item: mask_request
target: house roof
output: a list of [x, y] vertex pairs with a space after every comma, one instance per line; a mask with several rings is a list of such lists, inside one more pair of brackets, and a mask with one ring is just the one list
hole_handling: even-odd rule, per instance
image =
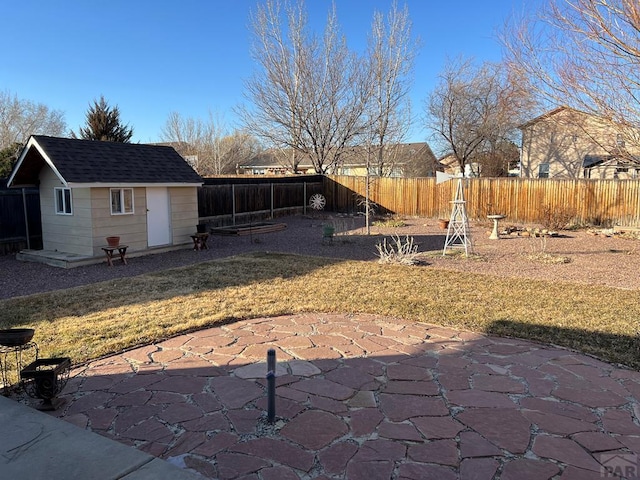
[[8, 186], [16, 187], [36, 184], [42, 167], [48, 165], [64, 185], [70, 186], [129, 185], [185, 185], [202, 185], [202, 179], [184, 159], [171, 147], [165, 146], [84, 140], [34, 135], [29, 140], [20, 155], [8, 182]]
[[[256, 155], [247, 161], [238, 164], [240, 168], [276, 168], [281, 167], [285, 168], [290, 167], [284, 159], [284, 153], [277, 151], [267, 150]], [[306, 168], [312, 168], [312, 164], [305, 155], [300, 162], [299, 167]]]
[[445, 155], [438, 159], [438, 163], [446, 167], [456, 166], [459, 165], [458, 159], [456, 157], [453, 153], [449, 153]]
[[[249, 168], [264, 167], [266, 168], [289, 167], [287, 160], [290, 150], [284, 152], [275, 150], [268, 150], [258, 154], [249, 160], [240, 164], [240, 168]], [[430, 146], [425, 142], [415, 142], [417, 143], [395, 144], [388, 146], [397, 150], [394, 151], [398, 163], [406, 163], [416, 156], [420, 155], [424, 155], [435, 161], [435, 157], [432, 152]], [[347, 147], [341, 157], [341, 165], [353, 167], [362, 166], [366, 165], [366, 147], [361, 146]], [[299, 168], [313, 168], [313, 165], [306, 155], [301, 158]]]
[[597, 155], [589, 154], [584, 156], [583, 161], [583, 168], [590, 168], [603, 163], [606, 161], [611, 159], [611, 156], [607, 155]]
[[521, 130], [541, 121], [551, 117], [561, 112], [569, 109], [570, 108], [565, 106], [561, 106], [554, 109], [544, 113], [516, 127]]

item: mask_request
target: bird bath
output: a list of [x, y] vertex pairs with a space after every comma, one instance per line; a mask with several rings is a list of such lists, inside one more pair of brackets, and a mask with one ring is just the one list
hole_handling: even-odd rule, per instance
[[495, 240], [499, 239], [498, 228], [498, 221], [505, 218], [507, 216], [505, 215], [495, 214], [497, 215], [489, 215], [486, 217], [492, 220], [493, 220], [493, 229], [489, 239]]

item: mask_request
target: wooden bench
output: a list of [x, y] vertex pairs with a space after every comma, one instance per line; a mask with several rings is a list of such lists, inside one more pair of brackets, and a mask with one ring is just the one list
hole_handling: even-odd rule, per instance
[[197, 251], [200, 250], [208, 250], [207, 241], [209, 237], [209, 233], [197, 233], [191, 236], [193, 243], [194, 244], [193, 249]]
[[126, 245], [119, 245], [115, 246], [111, 246], [102, 247], [100, 248], [105, 252], [107, 260], [107, 266], [113, 266], [113, 260], [114, 252], [117, 251], [121, 260], [125, 266], [127, 264], [126, 257], [126, 253], [128, 246]]

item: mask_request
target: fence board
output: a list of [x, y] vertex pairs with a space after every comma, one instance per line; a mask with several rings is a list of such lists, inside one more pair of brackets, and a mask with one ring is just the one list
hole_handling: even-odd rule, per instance
[[[511, 222], [542, 223], [551, 217], [556, 218], [566, 217], [577, 224], [640, 226], [640, 180], [601, 180], [581, 179], [577, 180], [498, 178], [475, 178], [464, 180], [467, 212], [471, 220], [484, 220], [491, 213], [505, 214]], [[457, 180], [436, 184], [435, 178], [377, 178], [372, 181], [370, 198], [378, 206], [376, 212], [414, 216], [448, 218]], [[364, 197], [366, 184], [363, 177], [329, 176], [324, 178], [324, 190], [328, 200], [328, 207], [338, 212], [361, 212], [365, 209], [355, 200]]]
[[[487, 214], [498, 213], [507, 215], [510, 222], [542, 223], [546, 215], [565, 216], [580, 224], [640, 226], [640, 180], [570, 180], [503, 178], [464, 179], [468, 215], [471, 220], [486, 219]], [[363, 177], [336, 176], [320, 177], [264, 178], [249, 178], [245, 177], [206, 179], [204, 186], [198, 190], [199, 217], [207, 219], [219, 219], [220, 224], [226, 224], [236, 215], [248, 215], [258, 212], [263, 215], [300, 213], [312, 194], [323, 193], [327, 199], [327, 210], [339, 212], [362, 212], [367, 180]], [[451, 201], [454, 194], [457, 180], [436, 184], [434, 178], [376, 178], [371, 181], [371, 200], [377, 204], [376, 212], [436, 218], [448, 218], [451, 212]], [[21, 242], [26, 242], [21, 190], [0, 189], [0, 245], [12, 243], [16, 238]], [[33, 245], [42, 242], [38, 190], [31, 189], [26, 192], [30, 237]]]
[[273, 177], [247, 178], [247, 183], [243, 183], [241, 177], [227, 178], [206, 179], [205, 183], [198, 191], [198, 206], [200, 219], [221, 226], [235, 222], [236, 216], [240, 222], [263, 218], [267, 218], [277, 213], [283, 214], [301, 213], [307, 204], [310, 197], [316, 193], [322, 193], [323, 184], [320, 176], [313, 176], [305, 178], [287, 177], [283, 178]]

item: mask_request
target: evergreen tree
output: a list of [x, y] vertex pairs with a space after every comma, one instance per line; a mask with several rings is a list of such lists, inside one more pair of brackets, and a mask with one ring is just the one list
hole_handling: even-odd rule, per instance
[[0, 150], [0, 179], [9, 177], [16, 162], [19, 154], [23, 146], [22, 144], [16, 142], [16, 143]]
[[[86, 127], [79, 128], [79, 138], [87, 140], [110, 141], [116, 142], [129, 143], [133, 134], [133, 129], [127, 125], [123, 125], [120, 120], [120, 113], [117, 106], [111, 108], [102, 95], [99, 101], [95, 101], [86, 113]], [[74, 138], [78, 138], [74, 132], [71, 133]]]

